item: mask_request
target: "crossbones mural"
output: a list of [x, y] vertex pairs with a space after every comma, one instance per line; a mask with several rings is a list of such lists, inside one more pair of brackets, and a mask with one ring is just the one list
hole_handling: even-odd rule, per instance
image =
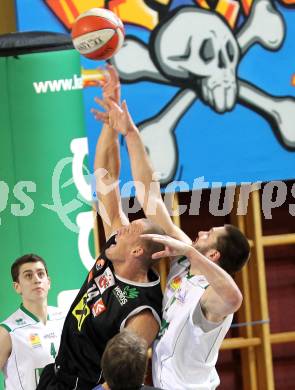
[[284, 147], [289, 150], [295, 150], [295, 99], [291, 97], [277, 97], [271, 95], [249, 82], [238, 77], [237, 72], [240, 61], [250, 48], [257, 43], [267, 50], [274, 51], [279, 50], [285, 37], [285, 27], [283, 18], [270, 0], [255, 0], [248, 18], [240, 29], [234, 33], [223, 18], [217, 13], [192, 6], [182, 6], [169, 13], [152, 32], [148, 46], [135, 36], [127, 36], [123, 47], [112, 61], [118, 71], [123, 84], [145, 80], [180, 88], [174, 97], [154, 116], [141, 122], [139, 126], [144, 143], [155, 168], [159, 173], [162, 186], [167, 184], [174, 178], [178, 164], [178, 152], [175, 131], [179, 122], [190, 108], [198, 99], [220, 114], [230, 111], [239, 103], [265, 118]]

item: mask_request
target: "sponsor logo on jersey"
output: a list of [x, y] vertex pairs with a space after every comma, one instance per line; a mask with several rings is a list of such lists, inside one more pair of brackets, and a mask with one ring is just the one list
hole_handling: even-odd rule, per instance
[[87, 293], [85, 293], [79, 302], [76, 306], [72, 311], [72, 313], [77, 320], [77, 323], [79, 331], [81, 331], [82, 326], [85, 320], [90, 313], [90, 310], [88, 306], [87, 305]]
[[104, 291], [115, 284], [115, 280], [112, 272], [109, 267], [103, 272], [103, 274], [99, 276], [94, 279], [96, 284], [99, 289], [99, 290], [102, 295]]
[[94, 282], [91, 287], [89, 287], [86, 294], [87, 296], [86, 302], [88, 303], [92, 301], [98, 296], [100, 297], [101, 295], [100, 291], [99, 291], [97, 286]]
[[176, 290], [178, 290], [180, 288], [181, 284], [181, 278], [178, 276], [173, 279], [172, 280], [170, 283], [170, 288], [175, 291]]
[[87, 281], [90, 282], [93, 278], [93, 269], [91, 269], [88, 275]]
[[121, 288], [118, 286], [116, 286], [113, 290], [114, 295], [115, 295], [119, 302], [121, 306], [122, 306], [128, 302], [128, 299], [134, 299], [138, 297], [139, 295], [139, 291], [134, 287], [126, 286], [122, 292]]
[[105, 264], [105, 260], [103, 259], [97, 259], [96, 263], [96, 267], [95, 265], [97, 271], [98, 271], [103, 268], [104, 264]]
[[96, 317], [98, 316], [106, 310], [106, 308], [103, 302], [102, 298], [101, 298], [95, 302], [91, 307], [92, 313], [94, 317]]
[[123, 291], [125, 296], [128, 298], [129, 298], [133, 299], [138, 297], [139, 295], [139, 291], [134, 287], [126, 286]]
[[115, 295], [119, 302], [121, 306], [122, 306], [128, 302], [128, 301], [125, 295], [124, 294], [124, 293], [119, 286], [116, 286], [113, 290], [114, 295]]
[[26, 322], [23, 318], [19, 318], [15, 320], [15, 322], [19, 327], [19, 325], [23, 325], [27, 323]]
[[41, 347], [41, 341], [40, 336], [36, 333], [34, 333], [29, 335], [29, 341], [32, 347], [35, 348]]
[[52, 339], [56, 338], [56, 336], [54, 332], [51, 332], [49, 333], [45, 335], [44, 334], [44, 339]]

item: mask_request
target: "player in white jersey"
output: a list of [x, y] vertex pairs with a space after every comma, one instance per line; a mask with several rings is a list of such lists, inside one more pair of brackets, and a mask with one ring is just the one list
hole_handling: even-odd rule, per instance
[[64, 315], [58, 308], [47, 306], [47, 297], [50, 286], [50, 281], [45, 261], [39, 256], [33, 254], [29, 254], [21, 257], [14, 262], [11, 268], [13, 283], [16, 292], [21, 295], [22, 299], [21, 307], [0, 324], [0, 367], [3, 371], [5, 380], [5, 390], [32, 390], [36, 389], [39, 377], [42, 370], [47, 364], [53, 362], [59, 348], [60, 338], [64, 320]]
[[[137, 197], [147, 217], [162, 227], [166, 234], [178, 240], [174, 240], [167, 237], [168, 242], [160, 241], [168, 246], [161, 255], [169, 256], [185, 255], [189, 261], [185, 265], [176, 263], [172, 265], [164, 300], [164, 317], [160, 336], [160, 341], [155, 344], [153, 371], [154, 384], [159, 387], [163, 387], [169, 390], [195, 389], [210, 390], [215, 389], [219, 382], [215, 367], [219, 347], [230, 325], [233, 313], [240, 307], [242, 300], [242, 294], [231, 276], [242, 268], [249, 258], [250, 248], [246, 237], [235, 227], [231, 225], [226, 225], [199, 232], [194, 242], [178, 227], [173, 223], [161, 196], [160, 187], [150, 163], [147, 152], [141, 139], [140, 134], [129, 113], [125, 101], [121, 107], [109, 98], [102, 101], [98, 101], [107, 112], [101, 112], [94, 109], [96, 118], [106, 123], [118, 132], [124, 135], [130, 158], [132, 173], [137, 193]], [[154, 241], [159, 238], [153, 237]]]
[[[229, 313], [218, 322], [208, 320], [203, 312], [201, 300], [209, 284], [204, 274], [222, 283], [222, 279], [226, 279], [227, 275], [223, 270], [189, 245], [169, 237], [161, 238], [156, 235], [147, 235], [145, 237], [165, 244], [166, 250], [153, 256], [155, 257], [186, 255], [173, 261], [170, 270], [167, 280], [167, 284], [163, 301], [163, 317], [160, 331], [154, 344], [153, 361], [153, 380], [155, 385], [165, 389], [182, 390], [186, 389], [203, 390], [214, 390], [220, 382], [215, 366], [220, 346], [231, 324], [233, 315]], [[216, 290], [222, 289], [221, 284]]]

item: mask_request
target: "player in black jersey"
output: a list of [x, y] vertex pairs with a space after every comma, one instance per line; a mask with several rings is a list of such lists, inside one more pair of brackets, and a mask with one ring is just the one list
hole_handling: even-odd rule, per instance
[[[158, 244], [150, 243], [140, 237], [142, 233], [158, 233], [163, 234], [163, 230], [155, 224], [146, 219], [140, 219], [129, 223], [127, 216], [123, 213], [119, 193], [118, 182], [120, 166], [119, 155], [118, 134], [109, 126], [105, 124], [98, 139], [95, 161], [95, 170], [100, 210], [103, 221], [105, 234], [108, 239], [104, 249], [89, 274], [73, 303], [66, 318], [62, 334], [60, 348], [54, 365], [46, 366], [42, 374], [37, 389], [63, 389], [90, 390], [98, 384], [103, 382], [100, 361], [107, 342], [122, 329], [126, 328], [135, 332], [146, 340], [150, 346], [159, 331], [162, 296], [159, 277], [151, 268], [152, 254], [164, 248]], [[120, 98], [120, 88], [116, 72], [110, 67], [110, 79], [103, 87], [104, 98], [108, 97], [118, 102]]]

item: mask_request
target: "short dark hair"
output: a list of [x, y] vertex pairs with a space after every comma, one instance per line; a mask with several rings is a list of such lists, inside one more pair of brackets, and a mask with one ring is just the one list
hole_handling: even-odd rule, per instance
[[22, 265], [28, 263], [32, 263], [41, 262], [44, 266], [45, 270], [48, 276], [48, 271], [46, 263], [44, 259], [39, 256], [35, 254], [25, 254], [14, 261], [11, 267], [11, 274], [13, 282], [18, 282], [19, 274], [19, 270]]
[[227, 223], [225, 226], [225, 234], [220, 235], [217, 240], [217, 244], [216, 248], [220, 253], [221, 256], [218, 263], [225, 271], [232, 275], [236, 272], [240, 271], [249, 259], [250, 251], [250, 246], [248, 241], [244, 234], [236, 227]]
[[[151, 262], [152, 256], [153, 254], [163, 250], [165, 249], [164, 245], [151, 240], [147, 240], [143, 239], [142, 242], [144, 248], [145, 254], [146, 259]], [[145, 224], [145, 228], [144, 229], [143, 234], [154, 234], [165, 235], [165, 232], [160, 226], [153, 222], [147, 219], [144, 219]]]
[[104, 352], [102, 356], [101, 363], [104, 378], [111, 390], [135, 390], [140, 389], [144, 381], [147, 365], [148, 356], [147, 355], [148, 346], [146, 341], [135, 333], [129, 330], [125, 329], [108, 341]]

